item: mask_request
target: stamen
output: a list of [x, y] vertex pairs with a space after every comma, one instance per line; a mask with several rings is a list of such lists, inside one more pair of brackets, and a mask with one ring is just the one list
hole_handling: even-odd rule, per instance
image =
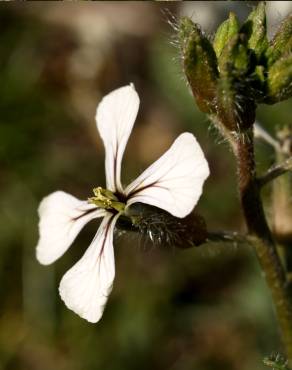
[[125, 208], [125, 204], [122, 202], [120, 202], [116, 195], [111, 191], [107, 189], [103, 189], [102, 187], [98, 187], [93, 189], [93, 192], [95, 196], [93, 197], [88, 198], [88, 203], [92, 203], [101, 208], [107, 209], [109, 210], [113, 209], [119, 212], [123, 212]]

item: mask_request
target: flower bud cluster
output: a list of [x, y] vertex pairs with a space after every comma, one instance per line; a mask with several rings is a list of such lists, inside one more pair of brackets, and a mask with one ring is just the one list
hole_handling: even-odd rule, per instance
[[267, 36], [265, 4], [261, 1], [256, 8], [251, 12], [245, 22], [240, 25], [235, 14], [230, 12], [229, 18], [219, 26], [212, 42], [191, 19], [184, 17], [180, 20], [179, 37], [184, 71], [200, 110], [217, 116], [222, 124], [230, 131], [242, 132], [249, 128], [254, 123], [256, 106], [261, 103], [273, 104], [286, 99], [292, 96], [292, 15], [288, 16], [282, 23], [273, 39], [269, 42]]

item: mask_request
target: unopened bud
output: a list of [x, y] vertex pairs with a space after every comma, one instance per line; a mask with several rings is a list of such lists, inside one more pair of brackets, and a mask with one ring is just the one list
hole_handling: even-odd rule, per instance
[[223, 49], [218, 61], [218, 67], [220, 72], [220, 76], [218, 80], [217, 95], [217, 109], [220, 120], [229, 130], [238, 132], [246, 129], [253, 124], [255, 116], [255, 104], [252, 98], [251, 94], [247, 94], [249, 87], [246, 75], [249, 68], [249, 61], [248, 52], [246, 46], [246, 42], [245, 35], [241, 34], [237, 34], [231, 38], [228, 43]]
[[268, 46], [267, 33], [266, 21], [265, 4], [264, 2], [260, 2], [256, 8], [250, 13], [247, 19], [241, 28], [240, 32], [244, 33], [247, 37], [247, 47], [254, 52], [257, 59], [259, 62], [263, 57], [265, 52]]
[[292, 53], [289, 55], [284, 57], [277, 61], [270, 67], [268, 72], [267, 83], [268, 95], [265, 102], [272, 104], [290, 98], [292, 95]]
[[268, 61], [268, 65], [270, 66], [274, 63], [280, 58], [292, 52], [292, 14], [291, 14], [285, 18], [281, 24], [270, 45], [266, 53]]
[[183, 65], [186, 76], [198, 105], [202, 111], [210, 113], [215, 111], [216, 89], [216, 82], [218, 75], [216, 60], [216, 55], [210, 42], [202, 33], [197, 24], [194, 24], [188, 17], [183, 17], [180, 22], [179, 36], [180, 40]]
[[217, 58], [219, 58], [225, 45], [229, 42], [231, 38], [237, 34], [239, 30], [239, 26], [238, 21], [236, 15], [232, 12], [230, 12], [229, 17], [229, 18], [220, 25], [217, 30], [214, 40], [213, 45]]

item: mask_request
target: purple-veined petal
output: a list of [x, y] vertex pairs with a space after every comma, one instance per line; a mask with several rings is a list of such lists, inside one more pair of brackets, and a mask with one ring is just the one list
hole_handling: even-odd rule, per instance
[[106, 302], [111, 291], [115, 274], [115, 269], [113, 245], [113, 232], [116, 221], [119, 215], [106, 215], [101, 224], [93, 241], [83, 256], [63, 277], [60, 284], [59, 291], [62, 299], [65, 303], [67, 307], [86, 320], [93, 323], [98, 322], [103, 313]]
[[105, 211], [96, 207], [95, 205], [90, 204], [86, 201], [82, 201], [69, 194], [62, 191], [56, 191], [43, 199], [40, 204], [38, 211], [40, 219], [39, 224], [39, 240], [36, 249], [37, 260], [42, 264], [47, 265], [52, 263], [62, 256], [70, 246], [83, 227], [91, 220], [105, 215]]
[[207, 161], [201, 148], [194, 136], [190, 133], [182, 133], [174, 142], [168, 151], [149, 167], [135, 180], [125, 189], [128, 200], [127, 204], [128, 206], [136, 202], [146, 203], [163, 209], [175, 216], [181, 218], [187, 216], [192, 210], [198, 201], [202, 192], [203, 184], [209, 174], [209, 169]]
[[139, 107], [139, 98], [132, 84], [115, 90], [104, 97], [98, 106], [96, 116], [97, 126], [105, 147], [105, 164], [107, 187], [108, 190], [122, 192], [122, 187], [120, 178], [122, 157], [129, 137], [136, 118]]

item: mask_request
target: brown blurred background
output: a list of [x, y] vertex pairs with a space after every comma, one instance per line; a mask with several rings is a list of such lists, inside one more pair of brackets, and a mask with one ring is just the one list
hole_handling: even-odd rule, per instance
[[[40, 266], [35, 259], [35, 246], [37, 242], [38, 204], [43, 197], [59, 188], [85, 200], [91, 194], [93, 186], [104, 185], [104, 150], [96, 129], [94, 118], [97, 104], [103, 95], [118, 87], [133, 82], [141, 98], [139, 115], [124, 156], [122, 178], [126, 184], [163, 153], [181, 131], [191, 131], [197, 137], [209, 161], [211, 174], [197, 208], [206, 219], [209, 229], [244, 230], [237, 196], [235, 170], [232, 155], [203, 114], [198, 111], [190, 94], [182, 72], [173, 24], [182, 14], [190, 16], [211, 34], [232, 9], [242, 21], [257, 2], [196, 1], [192, 2], [68, 2], [2, 3], [0, 9], [0, 312], [0, 370], [118, 370], [123, 369], [220, 370], [242, 370], [263, 369], [262, 358], [280, 346], [270, 298], [252, 250], [229, 245], [209, 245], [187, 250], [147, 247], [138, 235], [125, 235], [115, 238], [116, 270], [115, 284], [102, 320], [94, 326], [81, 319], [66, 308], [58, 296], [58, 285], [62, 276], [84, 252], [98, 227], [98, 222], [93, 222], [83, 230], [70, 250], [52, 266]], [[272, 135], [277, 128], [291, 122], [291, 100], [274, 106], [263, 106], [258, 109], [258, 119]], [[286, 13], [292, 9], [290, 0], [267, 3], [270, 35]], [[273, 162], [273, 150], [259, 142], [257, 149], [257, 160], [261, 171]], [[274, 212], [268, 203], [268, 214]]]

